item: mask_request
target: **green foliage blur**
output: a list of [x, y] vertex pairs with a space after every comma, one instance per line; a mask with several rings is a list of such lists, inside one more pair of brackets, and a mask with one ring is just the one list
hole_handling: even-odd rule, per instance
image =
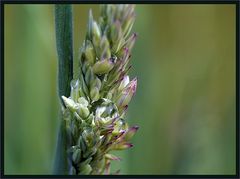
[[[133, 31], [139, 34], [131, 57], [132, 68], [130, 73], [132, 78], [138, 76], [138, 87], [136, 95], [130, 104], [127, 118], [132, 125], [139, 124], [140, 128], [133, 140], [134, 147], [126, 151], [118, 152], [122, 158], [122, 162], [113, 162], [114, 170], [121, 169], [121, 174], [235, 174], [236, 167], [235, 134], [236, 93], [235, 88], [235, 58], [236, 44], [235, 19], [235, 5], [166, 5], [161, 4], [157, 5], [136, 5], [137, 18]], [[4, 128], [4, 174], [51, 174], [55, 150], [58, 125], [59, 101], [57, 95], [57, 56], [56, 52], [53, 5], [12, 5], [4, 5]], [[79, 56], [79, 49], [83, 42], [86, 32], [86, 27], [89, 9], [92, 8], [95, 19], [99, 14], [99, 5], [74, 5], [74, 58], [76, 63]]]

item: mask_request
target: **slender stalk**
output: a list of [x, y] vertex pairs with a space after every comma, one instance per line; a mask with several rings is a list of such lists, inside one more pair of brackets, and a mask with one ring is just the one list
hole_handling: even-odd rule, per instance
[[[63, 5], [55, 5], [55, 20], [56, 40], [58, 59], [58, 94], [62, 105], [65, 106], [63, 102], [61, 97], [62, 95], [69, 96], [70, 94], [70, 82], [73, 77], [73, 57], [72, 34], [72, 5]], [[66, 137], [65, 122], [63, 119], [62, 112], [59, 116], [60, 121], [60, 125], [58, 133], [58, 139], [57, 143], [55, 159], [54, 164], [54, 169], [53, 174], [68, 174], [69, 168], [68, 170], [67, 156], [66, 151], [68, 147]]]
[[63, 95], [70, 95], [70, 81], [72, 80], [73, 76], [73, 56], [72, 35], [72, 9], [71, 5], [56, 5], [55, 8], [55, 23], [56, 35], [56, 39], [58, 58], [59, 63], [58, 66], [58, 86], [59, 98], [61, 99], [62, 94]]

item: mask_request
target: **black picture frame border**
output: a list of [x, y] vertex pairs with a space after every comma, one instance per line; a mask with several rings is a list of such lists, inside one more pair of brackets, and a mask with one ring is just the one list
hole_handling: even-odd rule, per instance
[[[1, 44], [0, 48], [1, 60], [0, 66], [1, 71], [0, 72], [1, 86], [0, 90], [1, 94], [0, 102], [1, 116], [1, 138], [0, 136], [1, 144], [0, 150], [1, 154], [1, 160], [0, 171], [1, 173], [0, 178], [240, 178], [239, 171], [239, 110], [239, 74], [240, 76], [239, 69], [239, 6], [240, 2], [237, 0], [231, 0], [229, 1], [225, 0], [210, 1], [204, 0], [200, 1], [176, 0], [168, 0], [170, 1], [162, 0], [151, 0], [147, 1], [141, 0], [136, 1], [131, 0], [127, 1], [116, 1], [106, 0], [102, 1], [90, 0], [86, 1], [76, 0], [65, 0], [61, 1], [57, 0], [21, 0], [0, 0], [1, 10]], [[109, 4], [107, 3], [116, 4], [122, 3], [135, 4], [235, 4], [236, 6], [236, 174], [234, 175], [85, 175], [81, 176], [61, 175], [4, 175], [4, 147], [3, 149], [4, 142], [4, 5], [7, 4]]]

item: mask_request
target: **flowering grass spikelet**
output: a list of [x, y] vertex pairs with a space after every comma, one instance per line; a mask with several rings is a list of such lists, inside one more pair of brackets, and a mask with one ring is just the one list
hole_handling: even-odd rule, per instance
[[124, 118], [129, 104], [136, 91], [137, 85], [137, 78], [131, 80], [127, 74], [130, 68], [129, 62], [130, 54], [136, 40], [137, 34], [129, 35], [135, 19], [134, 5], [101, 5], [100, 17], [98, 22], [93, 19], [92, 11], [90, 9], [86, 37], [80, 51], [79, 68], [80, 74], [77, 78], [72, 80], [71, 84], [71, 94], [69, 97], [61, 96], [66, 107], [62, 108], [63, 115], [66, 122], [66, 128], [69, 144], [68, 151], [69, 174], [74, 175], [83, 175], [110, 174], [110, 165], [112, 160], [120, 161], [120, 158], [110, 153], [112, 150], [124, 150], [132, 147], [130, 140], [138, 130], [138, 126], [129, 127], [127, 122]]

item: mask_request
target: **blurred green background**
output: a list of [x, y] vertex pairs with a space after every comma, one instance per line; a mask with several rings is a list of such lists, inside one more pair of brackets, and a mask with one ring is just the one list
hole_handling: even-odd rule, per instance
[[[138, 91], [129, 107], [128, 116], [129, 123], [139, 125], [140, 129], [133, 140], [134, 147], [120, 154], [124, 159], [120, 162], [114, 162], [113, 169], [121, 168], [121, 174], [235, 174], [236, 169], [235, 162], [235, 131], [236, 94], [235, 87], [235, 48], [235, 5], [158, 5], [136, 5], [137, 19], [133, 31], [137, 32], [139, 36], [133, 51], [131, 61], [133, 65], [131, 76], [138, 76]], [[57, 60], [55, 38], [53, 5], [4, 5], [4, 91], [4, 174], [51, 174], [56, 142], [57, 130], [59, 122], [57, 116], [59, 110], [57, 94]], [[86, 31], [88, 10], [92, 8], [96, 19], [99, 14], [99, 5], [74, 5], [74, 58], [78, 57], [79, 48], [82, 44]]]

